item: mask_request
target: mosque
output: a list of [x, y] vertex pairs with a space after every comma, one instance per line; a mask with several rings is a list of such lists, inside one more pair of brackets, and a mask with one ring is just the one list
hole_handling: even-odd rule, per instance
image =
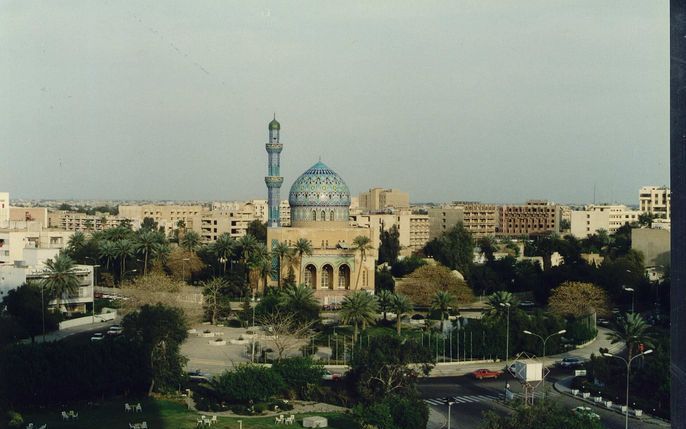
[[[292, 246], [300, 239], [306, 239], [312, 244], [312, 255], [303, 255], [303, 262], [294, 266], [296, 281], [314, 289], [316, 297], [325, 305], [340, 302], [345, 295], [355, 290], [366, 290], [373, 294], [374, 288], [375, 262], [378, 256], [378, 250], [370, 227], [351, 227], [349, 220], [351, 198], [348, 186], [336, 172], [320, 161], [316, 163], [297, 178], [291, 187], [288, 198], [291, 212], [291, 227], [280, 226], [280, 188], [284, 180], [280, 173], [280, 156], [283, 146], [280, 142], [280, 123], [274, 118], [269, 124], [269, 141], [266, 145], [268, 156], [268, 175], [264, 178], [268, 189], [268, 214], [267, 245], [269, 250], [280, 241]], [[359, 236], [367, 236], [375, 248], [368, 251], [364, 259], [353, 248], [353, 240]], [[288, 268], [280, 265], [276, 257], [274, 263], [275, 271], [286, 277]], [[273, 276], [269, 282], [270, 286], [278, 285], [278, 276]]]

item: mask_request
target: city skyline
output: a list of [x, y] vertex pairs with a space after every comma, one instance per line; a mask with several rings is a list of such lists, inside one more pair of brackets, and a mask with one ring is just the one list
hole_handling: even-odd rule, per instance
[[596, 201], [636, 204], [640, 185], [668, 185], [668, 9], [633, 1], [620, 9], [593, 3], [534, 2], [515, 6], [463, 2], [427, 8], [353, 4], [343, 11], [312, 2], [301, 8], [265, 2], [252, 4], [146, 5], [124, 2], [41, 4], [30, 2], [6, 2], [0, 15], [0, 33], [7, 42], [0, 50], [0, 60], [7, 65], [0, 81], [7, 102], [1, 104], [0, 139], [7, 155], [0, 160], [0, 184], [16, 198], [83, 199], [216, 200], [266, 199], [264, 184], [267, 125], [274, 111], [282, 126], [282, 172], [285, 190], [319, 157], [346, 178], [354, 195], [376, 186], [407, 190], [413, 202], [472, 200], [496, 203], [510, 203], [542, 198], [562, 203], [588, 203]]

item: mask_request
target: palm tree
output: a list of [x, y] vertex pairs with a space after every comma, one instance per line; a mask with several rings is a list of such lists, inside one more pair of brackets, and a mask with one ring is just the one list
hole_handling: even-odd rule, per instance
[[212, 248], [214, 254], [219, 260], [222, 264], [223, 269], [222, 273], [225, 274], [226, 272], [226, 264], [233, 256], [233, 254], [237, 246], [237, 241], [227, 233], [222, 233], [217, 239]]
[[394, 295], [391, 291], [387, 290], [381, 290], [377, 297], [379, 308], [383, 313], [383, 320], [386, 321], [387, 319], [387, 313], [391, 306], [392, 300]]
[[619, 343], [624, 343], [627, 349], [627, 361], [630, 361], [632, 357], [641, 343], [646, 347], [654, 347], [654, 338], [651, 332], [651, 327], [643, 318], [639, 313], [628, 313], [625, 318], [618, 323], [616, 330], [606, 335], [612, 344]]
[[356, 342], [358, 335], [358, 327], [360, 323], [366, 324], [375, 322], [378, 312], [378, 301], [371, 295], [364, 291], [356, 291], [351, 294], [345, 296], [342, 302], [340, 313], [341, 319], [344, 323], [350, 323], [354, 324], [353, 342]]
[[189, 252], [194, 255], [196, 250], [200, 247], [200, 235], [196, 232], [191, 230], [186, 232], [183, 237], [180, 241], [181, 246]]
[[366, 259], [366, 255], [367, 251], [373, 249], [370, 238], [366, 236], [357, 236], [353, 241], [353, 250], [360, 253], [360, 265], [358, 269], [358, 273], [355, 288], [356, 289], [358, 288], [360, 276], [363, 268], [363, 264]]
[[267, 276], [270, 275], [273, 270], [271, 260], [271, 256], [265, 244], [257, 242], [254, 246], [247, 262], [247, 267], [249, 272], [255, 270], [258, 272], [258, 278], [264, 277], [266, 287]]
[[263, 280], [264, 290], [266, 290], [268, 279], [268, 277], [276, 273], [276, 271], [273, 266], [271, 258], [267, 257], [261, 257], [256, 263], [255, 267], [260, 276]]
[[45, 264], [47, 269], [47, 274], [42, 280], [42, 287], [48, 290], [50, 295], [56, 300], [57, 306], [58, 313], [63, 295], [74, 295], [78, 290], [80, 283], [75, 272], [74, 262], [66, 253], [59, 253], [54, 260], [48, 259]]
[[238, 245], [240, 246], [241, 260], [245, 268], [246, 272], [246, 284], [249, 285], [250, 283], [250, 272], [251, 268], [250, 265], [251, 256], [258, 242], [254, 236], [250, 234], [247, 234], [238, 240]]
[[98, 245], [99, 253], [100, 258], [106, 259], [106, 270], [109, 271], [110, 262], [112, 258], [117, 258], [116, 247], [115, 242], [109, 240], [103, 239], [105, 240], [100, 241]]
[[319, 303], [314, 294], [314, 290], [303, 284], [292, 287], [288, 287], [282, 290], [280, 294], [280, 304], [288, 311], [300, 316], [313, 314], [317, 316], [319, 308]]
[[499, 319], [507, 313], [508, 307], [512, 307], [516, 306], [516, 299], [510, 292], [504, 291], [497, 291], [487, 297], [488, 301], [487, 303], [488, 307], [484, 310], [483, 315], [488, 318], [495, 319]]
[[306, 239], [302, 238], [298, 239], [294, 246], [295, 252], [298, 256], [300, 266], [298, 279], [302, 282], [303, 264], [303, 255], [311, 256], [313, 254], [313, 250], [311, 242]]
[[151, 254], [154, 256], [158, 254], [164, 244], [165, 239], [164, 235], [154, 230], [144, 229], [139, 232], [135, 246], [136, 251], [144, 255], [144, 275], [147, 275], [148, 259]]
[[272, 246], [272, 254], [277, 257], [279, 262], [278, 267], [278, 287], [281, 288], [281, 279], [282, 275], [283, 267], [282, 263], [284, 258], [288, 255], [291, 250], [289, 246], [284, 242], [278, 242]]
[[432, 310], [437, 310], [440, 312], [441, 328], [442, 330], [444, 327], [444, 321], [445, 317], [452, 306], [455, 302], [455, 296], [450, 293], [446, 291], [438, 291], [434, 296], [432, 300], [431, 307]]
[[74, 257], [85, 247], [87, 240], [85, 234], [80, 231], [76, 231], [69, 239], [67, 245], [67, 249], [69, 254]]
[[403, 315], [413, 310], [413, 306], [412, 303], [408, 297], [402, 294], [394, 294], [391, 304], [392, 311], [396, 313], [396, 324], [397, 334], [400, 335], [401, 333], [401, 320]]
[[134, 247], [132, 242], [127, 239], [122, 239], [115, 242], [115, 253], [120, 261], [120, 284], [126, 272], [126, 258], [132, 256], [134, 251]]

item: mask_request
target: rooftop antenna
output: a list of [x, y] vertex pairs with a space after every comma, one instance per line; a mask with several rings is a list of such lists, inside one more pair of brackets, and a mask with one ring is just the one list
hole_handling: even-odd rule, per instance
[[593, 194], [593, 203], [595, 206], [596, 202], [596, 183], [594, 183]]
[[273, 112], [273, 118], [275, 121], [275, 112]]

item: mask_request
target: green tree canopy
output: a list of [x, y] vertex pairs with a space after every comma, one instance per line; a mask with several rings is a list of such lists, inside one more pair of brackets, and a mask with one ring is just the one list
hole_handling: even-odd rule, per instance
[[396, 225], [394, 225], [388, 230], [383, 229], [380, 234], [380, 241], [378, 261], [379, 264], [386, 263], [392, 265], [396, 263], [400, 252], [399, 231]]
[[445, 233], [440, 237], [428, 242], [424, 249], [425, 254], [432, 257], [448, 268], [459, 271], [466, 278], [469, 274], [473, 260], [474, 242], [470, 232], [465, 229], [462, 223], [458, 223], [457, 225]]
[[431, 305], [431, 300], [438, 291], [443, 291], [451, 293], [456, 299], [458, 305], [473, 301], [473, 294], [468, 285], [447, 267], [439, 265], [425, 265], [416, 270], [402, 281], [396, 284], [396, 290], [401, 293], [407, 295], [415, 305], [427, 307]]

